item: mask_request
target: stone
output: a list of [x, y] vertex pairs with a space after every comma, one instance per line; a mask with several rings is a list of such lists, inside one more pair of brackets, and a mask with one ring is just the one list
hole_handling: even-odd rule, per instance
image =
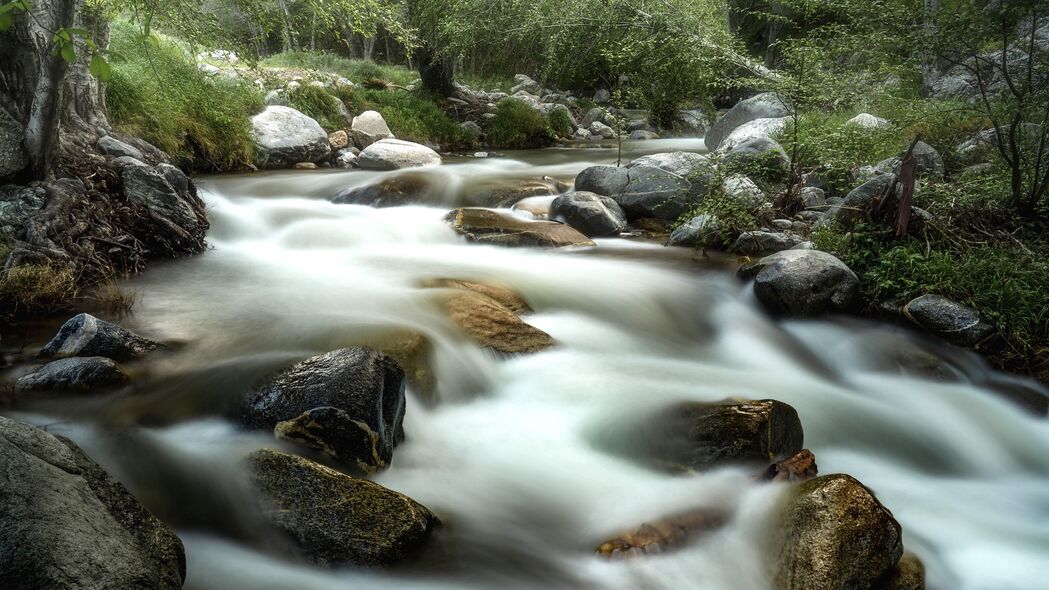
[[348, 188], [332, 199], [332, 203], [364, 205], [380, 208], [401, 206], [415, 204], [437, 204], [433, 202], [440, 196], [440, 190], [426, 176], [415, 174], [402, 174], [395, 176], [387, 177], [367, 185]]
[[353, 118], [351, 125], [351, 132], [355, 145], [362, 150], [380, 140], [396, 138], [390, 129], [381, 114], [375, 111], [366, 111]]
[[798, 245], [802, 240], [784, 233], [756, 230], [758, 231], [747, 231], [740, 234], [731, 249], [735, 252], [751, 256], [770, 254], [790, 249]]
[[977, 311], [950, 299], [937, 295], [924, 295], [912, 300], [905, 305], [902, 311], [905, 317], [921, 328], [955, 345], [966, 347], [977, 347], [997, 334], [995, 326], [983, 320]]
[[32, 372], [19, 378], [16, 383], [16, 390], [20, 392], [31, 391], [75, 390], [86, 390], [116, 386], [127, 382], [130, 378], [113, 360], [103, 357], [78, 357], [60, 359], [46, 364]]
[[338, 151], [335, 155], [333, 161], [333, 165], [338, 168], [347, 169], [356, 168], [358, 155], [351, 149], [347, 148]]
[[465, 200], [466, 204], [473, 206], [487, 207], [508, 208], [524, 200], [535, 197], [547, 197], [559, 195], [569, 190], [572, 186], [550, 177], [545, 176], [537, 179], [514, 181], [510, 184], [499, 182], [495, 186], [470, 194]]
[[627, 228], [626, 216], [621, 207], [611, 198], [587, 192], [572, 192], [555, 198], [550, 209], [550, 215], [551, 219], [565, 223], [589, 237], [616, 236]]
[[445, 221], [451, 224], [453, 229], [469, 241], [477, 243], [516, 247], [543, 247], [594, 246], [594, 242], [578, 231], [567, 225], [550, 221], [532, 221], [510, 214], [483, 208], [461, 208], [452, 211], [445, 217]]
[[[386, 465], [391, 459], [395, 445], [404, 440], [403, 421], [405, 409], [405, 374], [398, 364], [385, 354], [364, 347], [351, 347], [333, 351], [306, 359], [281, 372], [253, 389], [235, 410], [235, 419], [249, 427], [273, 431], [279, 423], [298, 419], [305, 413], [320, 407], [330, 407], [343, 411], [350, 419], [362, 422], [376, 436], [375, 455]], [[324, 441], [336, 451], [350, 458], [356, 449], [340, 449], [336, 440]]]
[[626, 168], [634, 168], [646, 166], [658, 168], [685, 178], [689, 177], [696, 173], [707, 174], [712, 171], [712, 165], [708, 157], [703, 154], [679, 151], [675, 152], [653, 154], [637, 158], [628, 164]]
[[592, 136], [598, 136], [605, 139], [613, 139], [616, 135], [615, 131], [607, 125], [598, 121], [594, 121], [588, 128]]
[[[913, 149], [912, 154], [916, 160], [918, 174], [930, 175], [936, 178], [943, 179], [945, 172], [945, 165], [941, 155], [935, 149], [924, 142], [918, 140]], [[873, 168], [877, 174], [900, 174], [902, 158], [906, 154], [906, 150], [898, 156], [881, 161]]]
[[766, 137], [757, 137], [742, 142], [732, 147], [723, 157], [722, 164], [727, 170], [743, 170], [751, 173], [756, 170], [760, 171], [767, 176], [786, 176], [790, 169], [790, 160], [785, 150], [773, 139]]
[[466, 121], [460, 124], [461, 129], [473, 140], [479, 140], [484, 134], [483, 129], [476, 122], [470, 121]]
[[345, 130], [338, 130], [328, 135], [328, 139], [332, 152], [337, 152], [350, 146], [350, 141], [349, 136]]
[[24, 143], [24, 127], [4, 109], [0, 107], [0, 179], [12, 176], [26, 167], [29, 163]]
[[674, 229], [667, 241], [667, 246], [679, 246], [709, 248], [722, 246], [724, 241], [722, 223], [712, 214], [703, 213], [692, 218]]
[[0, 417], [0, 498], [0, 529], [4, 532], [3, 549], [0, 553], [0, 587], [12, 590], [75, 588], [80, 589], [176, 590], [181, 588], [186, 574], [186, 562], [182, 543], [172, 530], [152, 515], [119, 483], [107, 474], [70, 440], [52, 435], [39, 428]]
[[425, 288], [440, 289], [450, 289], [478, 293], [494, 300], [500, 305], [517, 314], [531, 312], [530, 306], [518, 293], [507, 287], [501, 285], [456, 279], [429, 279], [422, 282], [421, 286]]
[[87, 357], [94, 356], [104, 357], [116, 360], [126, 360], [143, 356], [162, 347], [159, 343], [149, 340], [113, 324], [99, 319], [89, 314], [81, 313], [68, 320], [62, 325], [57, 334], [40, 352], [40, 356], [47, 358]]
[[514, 78], [514, 85], [511, 90], [511, 94], [515, 94], [519, 92], [526, 92], [536, 94], [540, 93], [543, 90], [540, 84], [529, 76], [522, 74], [517, 74]]
[[611, 94], [609, 90], [603, 88], [596, 91], [593, 97], [593, 102], [597, 104], [608, 104], [611, 100]]
[[783, 251], [763, 258], [755, 264], [740, 268], [741, 278], [754, 278], [754, 291], [758, 301], [773, 313], [791, 316], [806, 317], [849, 310], [855, 301], [859, 290], [859, 280], [849, 267], [832, 255], [821, 251], [800, 249]]
[[305, 557], [321, 565], [339, 565], [384, 566], [396, 563], [417, 552], [426, 542], [440, 522], [432, 512], [410, 498], [373, 482], [344, 474], [306, 459], [271, 449], [262, 449], [249, 455], [247, 462], [252, 480], [260, 496], [263, 512], [273, 526], [287, 535], [297, 546]]
[[333, 460], [365, 474], [373, 474], [387, 467], [387, 461], [381, 456], [380, 449], [382, 445], [377, 433], [365, 422], [355, 419], [342, 409], [328, 406], [308, 410], [299, 416], [290, 420], [279, 422], [274, 429], [275, 436], [279, 439], [296, 443], [325, 454]]
[[252, 117], [252, 134], [258, 148], [258, 163], [260, 167], [272, 169], [288, 167], [300, 162], [314, 162], [329, 158], [331, 150], [327, 134], [317, 121], [290, 107], [270, 105], [261, 113]]
[[110, 136], [106, 135], [99, 138], [96, 145], [105, 155], [113, 157], [127, 156], [143, 161], [146, 159], [142, 151], [124, 142]]
[[506, 354], [535, 353], [549, 348], [556, 343], [550, 335], [522, 321], [516, 313], [493, 298], [476, 291], [457, 290], [442, 296], [441, 303], [448, 316], [467, 335], [479, 345]]
[[727, 112], [708, 130], [704, 139], [707, 148], [712, 151], [717, 150], [723, 139], [740, 126], [756, 119], [785, 117], [791, 114], [789, 106], [783, 100], [773, 93], [763, 93], [739, 102]]
[[174, 226], [181, 229], [187, 236], [198, 235], [202, 237], [207, 224], [190, 201], [190, 196], [185, 192], [181, 192], [169, 182], [169, 178], [175, 179], [173, 173], [164, 169], [136, 165], [124, 167], [120, 174], [123, 181], [123, 191], [126, 198], [142, 205], [153, 219], [165, 227]]
[[641, 130], [637, 130], [631, 132], [628, 137], [628, 139], [635, 141], [654, 140], [659, 139], [659, 135], [651, 131]]
[[407, 168], [437, 166], [442, 163], [441, 156], [431, 148], [415, 143], [393, 139], [382, 139], [366, 147], [357, 157], [357, 163], [360, 168], [370, 170], [391, 170]]
[[895, 568], [891, 570], [872, 586], [872, 590], [925, 590], [925, 566], [918, 557], [911, 553], [905, 552]]
[[678, 128], [686, 134], [697, 136], [701, 136], [706, 133], [709, 127], [709, 116], [701, 110], [691, 109], [689, 110], [682, 110], [678, 111]]
[[573, 135], [574, 139], [583, 141], [592, 139], [592, 133], [587, 129], [581, 128], [576, 129]]
[[867, 113], [861, 113], [845, 122], [845, 127], [851, 127], [849, 126], [871, 129], [881, 129], [890, 127], [891, 123], [887, 120]]
[[780, 231], [786, 231], [791, 230], [795, 223], [788, 219], [774, 219], [771, 223], [772, 227]]
[[627, 125], [627, 131], [631, 133], [638, 131], [645, 131], [652, 132], [656, 131], [648, 122], [647, 120], [636, 120], [630, 121]]
[[264, 104], [268, 106], [289, 106], [287, 99], [284, 95], [284, 93], [279, 90], [271, 90], [264, 96]]
[[788, 117], [779, 117], [775, 118], [761, 118], [745, 123], [734, 130], [722, 140], [717, 149], [720, 152], [727, 152], [751, 140], [758, 139], [775, 139], [773, 137], [787, 128]]
[[723, 188], [725, 196], [735, 202], [751, 210], [755, 210], [765, 203], [766, 198], [765, 194], [749, 177], [737, 174], [726, 177], [723, 182]]
[[873, 206], [889, 191], [891, 186], [895, 181], [896, 177], [891, 174], [881, 174], [857, 187], [848, 193], [840, 205], [831, 206], [827, 211], [827, 217], [840, 223], [846, 227], [850, 227], [865, 219]]
[[798, 195], [802, 206], [806, 209], [816, 210], [821, 211], [826, 209], [828, 204], [826, 199], [824, 190], [814, 187], [803, 187]]
[[882, 505], [871, 491], [850, 475], [836, 474], [816, 478], [793, 487], [780, 509], [780, 522], [773, 529], [770, 553], [774, 590], [820, 590], [869, 589], [896, 567], [903, 553], [902, 530], [890, 511]]
[[0, 244], [16, 239], [22, 239], [24, 235], [24, 228], [26, 219], [43, 208], [46, 202], [46, 190], [42, 187], [30, 187], [15, 185], [2, 185], [0, 189]]
[[693, 174], [687, 179], [663, 169], [649, 166], [638, 166], [627, 168], [607, 166], [594, 166], [583, 170], [575, 179], [575, 190], [581, 192], [590, 192], [610, 197], [620, 205], [630, 221], [641, 218], [654, 218], [666, 221], [674, 221], [697, 204], [701, 196], [706, 194], [706, 184], [711, 177], [704, 174]]
[[314, 170], [318, 169], [317, 163], [309, 162], [299, 162], [294, 165], [292, 169], [301, 170]]

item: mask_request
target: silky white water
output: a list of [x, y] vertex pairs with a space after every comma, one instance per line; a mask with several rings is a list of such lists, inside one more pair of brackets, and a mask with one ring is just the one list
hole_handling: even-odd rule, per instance
[[[374, 588], [538, 588], [763, 590], [768, 587], [762, 550], [781, 485], [755, 485], [746, 471], [727, 469], [687, 476], [659, 474], [616, 455], [600, 444], [635, 417], [674, 401], [734, 398], [776, 398], [797, 408], [821, 473], [849, 472], [873, 489], [904, 527], [905, 546], [925, 561], [930, 588], [945, 590], [1040, 590], [1049, 583], [1049, 424], [990, 391], [1010, 379], [987, 371], [971, 356], [950, 354], [946, 383], [901, 372], [899, 360], [910, 351], [941, 352], [935, 345], [903, 329], [854, 320], [775, 323], [760, 312], [729, 270], [692, 261], [692, 253], [624, 239], [598, 240], [597, 248], [551, 251], [466, 245], [441, 219], [473, 186], [508, 178], [569, 177], [590, 163], [615, 160], [611, 150], [553, 150], [499, 159], [452, 163], [424, 172], [445, 188], [437, 206], [376, 209], [327, 202], [339, 190], [376, 179], [377, 173], [320, 171], [209, 178], [200, 183], [211, 221], [210, 251], [199, 257], [158, 265], [130, 284], [141, 296], [134, 314], [122, 323], [145, 334], [183, 343], [175, 352], [141, 367], [133, 398], [86, 401], [77, 411], [98, 418], [98, 427], [77, 419], [60, 426], [180, 532], [187, 548], [188, 588], [195, 590]], [[246, 499], [238, 459], [252, 449], [277, 444], [269, 437], [241, 431], [221, 417], [223, 405], [266, 373], [300, 359], [405, 328], [421, 331], [433, 342], [438, 400], [425, 404], [410, 390], [404, 426], [408, 439], [395, 450], [393, 466], [375, 479], [431, 508], [445, 523], [419, 560], [388, 570], [322, 570], [270, 549]], [[421, 280], [438, 277], [494, 281], [514, 288], [536, 309], [525, 320], [551, 334], [560, 344], [547, 352], [512, 358], [498, 358], [467, 341], [439, 311], [434, 291], [418, 288]], [[595, 546], [612, 535], [651, 519], [694, 507], [723, 507], [734, 515], [727, 527], [674, 553], [607, 563], [594, 557]], [[699, 149], [696, 141], [650, 143], [646, 150]], [[107, 424], [152, 421], [164, 426], [117, 428]]]

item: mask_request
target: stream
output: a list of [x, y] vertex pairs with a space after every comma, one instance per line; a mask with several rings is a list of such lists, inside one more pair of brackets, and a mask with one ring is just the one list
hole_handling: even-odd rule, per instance
[[[136, 384], [114, 395], [44, 401], [19, 416], [71, 437], [160, 517], [174, 526], [186, 545], [189, 590], [453, 589], [653, 589], [767, 590], [762, 552], [774, 506], [785, 486], [755, 484], [746, 470], [728, 468], [684, 476], [656, 472], [609, 451], [606, 442], [634, 417], [680, 400], [777, 399], [796, 407], [822, 474], [848, 472], [870, 487], [903, 525], [905, 546], [925, 561], [929, 587], [938, 590], [1040, 590], [1049, 581], [1049, 421], [1024, 412], [995, 391], [1033, 386], [987, 369], [981, 360], [897, 326], [850, 318], [776, 322], [764, 314], [724, 260], [639, 239], [597, 239], [597, 247], [551, 251], [466, 244], [441, 218], [477, 188], [548, 176], [568, 180], [588, 165], [615, 163], [615, 149], [557, 148], [483, 159], [449, 158], [443, 167], [417, 171], [441, 188], [438, 204], [380, 209], [328, 202], [339, 191], [392, 173], [322, 170], [199, 178], [212, 224], [209, 252], [197, 257], [157, 264], [125, 285], [140, 297], [132, 315], [114, 320], [142, 335], [177, 343], [173, 351], [131, 366]], [[250, 450], [279, 444], [271, 437], [241, 430], [223, 417], [223, 408], [261, 377], [304, 358], [405, 330], [421, 332], [432, 342], [436, 392], [430, 400], [409, 389], [404, 442], [395, 450], [393, 465], [374, 479], [430, 508], [444, 523], [421, 557], [389, 570], [315, 568], [275, 548], [251, 507], [239, 461]], [[469, 342], [441, 312], [432, 291], [418, 287], [428, 277], [498, 282], [518, 291], [536, 311], [524, 320], [551, 334], [560, 345], [538, 354], [502, 358]], [[696, 506], [726, 509], [733, 515], [726, 527], [673, 553], [609, 563], [593, 556], [599, 542], [643, 522]], [[680, 139], [627, 144], [624, 160], [648, 153], [702, 149], [702, 140]], [[927, 378], [924, 366], [935, 366], [939, 379]]]

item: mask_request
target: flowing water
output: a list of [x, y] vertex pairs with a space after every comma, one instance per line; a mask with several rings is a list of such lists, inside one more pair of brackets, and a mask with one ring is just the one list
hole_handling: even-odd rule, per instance
[[[134, 314], [120, 322], [147, 335], [180, 343], [173, 352], [136, 366], [135, 389], [103, 397], [40, 403], [30, 418], [73, 437], [152, 509], [177, 528], [187, 547], [190, 590], [377, 588], [766, 589], [762, 547], [781, 485], [754, 485], [748, 473], [734, 468], [686, 476], [653, 472], [607, 450], [632, 418], [675, 401], [739, 397], [780, 399], [797, 408], [822, 473], [849, 472], [872, 488], [903, 525], [906, 547], [925, 560], [931, 588], [943, 590], [1038, 590], [1049, 583], [1049, 421], [1031, 416], [992, 391], [1021, 386], [966, 354], [950, 351], [898, 327], [843, 319], [777, 323], [763, 315], [729, 268], [691, 252], [636, 240], [601, 239], [596, 248], [553, 251], [466, 245], [441, 218], [478, 187], [547, 175], [567, 179], [589, 164], [614, 162], [614, 150], [557, 149], [511, 154], [506, 158], [455, 160], [422, 173], [441, 189], [436, 206], [378, 209], [327, 202], [339, 190], [372, 181], [381, 174], [356, 171], [285, 172], [200, 179], [211, 220], [210, 251], [194, 258], [158, 265], [128, 285], [141, 295]], [[422, 557], [390, 570], [321, 570], [273, 548], [250, 506], [238, 460], [251, 449], [275, 445], [271, 437], [243, 432], [221, 417], [224, 407], [258, 378], [302, 358], [408, 329], [424, 333], [434, 344], [435, 400], [409, 392], [404, 443], [396, 449], [392, 467], [375, 478], [432, 509], [445, 523]], [[468, 342], [440, 313], [433, 290], [419, 289], [419, 282], [436, 276], [499, 282], [519, 291], [536, 311], [525, 319], [555, 337], [560, 346], [538, 354], [502, 359]], [[636, 560], [605, 562], [592, 555], [598, 542], [642, 522], [696, 506], [730, 510], [733, 519], [721, 530], [676, 552]], [[631, 153], [702, 149], [698, 139], [629, 145]], [[941, 357], [935, 380], [907, 367], [934, 357]]]

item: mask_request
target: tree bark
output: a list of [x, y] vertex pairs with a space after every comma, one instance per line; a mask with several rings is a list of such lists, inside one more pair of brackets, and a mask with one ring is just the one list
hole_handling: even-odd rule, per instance
[[446, 59], [439, 57], [428, 47], [423, 47], [416, 52], [418, 66], [423, 88], [442, 98], [455, 95], [454, 77], [454, 68], [452, 63]]

